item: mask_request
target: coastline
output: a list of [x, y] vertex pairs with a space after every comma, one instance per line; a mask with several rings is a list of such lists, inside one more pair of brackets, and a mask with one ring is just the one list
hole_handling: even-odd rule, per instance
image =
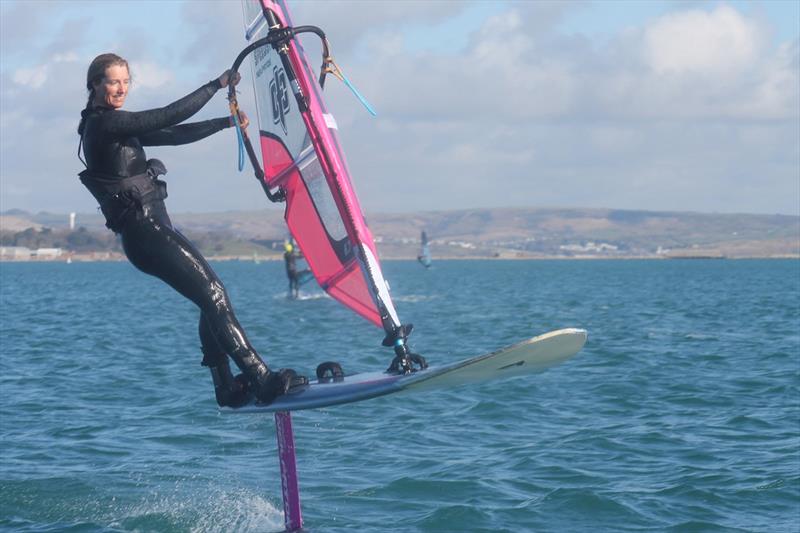
[[[370, 216], [370, 228], [381, 260], [415, 260], [421, 247], [420, 232], [427, 232], [430, 252], [435, 260], [534, 260], [691, 259], [800, 258], [800, 217], [792, 215], [729, 214], [566, 208], [498, 208], [397, 214], [374, 214]], [[0, 213], [0, 261], [125, 261], [119, 239], [104, 227], [101, 214], [66, 215], [47, 213], [30, 214], [19, 210]], [[243, 211], [239, 212], [174, 214], [175, 224], [210, 261], [280, 260], [287, 231], [279, 211]]]
[[[433, 262], [442, 261], [547, 261], [570, 260], [578, 261], [641, 260], [651, 260], [655, 261], [672, 260], [800, 260], [800, 255], [792, 254], [772, 255], [735, 256], [713, 255], [620, 255], [616, 256], [588, 255], [535, 255], [509, 254], [494, 257], [488, 256], [450, 256], [436, 257]], [[64, 254], [58, 257], [0, 258], [0, 263], [65, 263], [122, 262], [128, 260], [123, 254], [112, 252], [99, 252], [79, 254]], [[211, 262], [278, 262], [283, 261], [283, 256], [260, 256], [255, 258], [251, 255], [224, 255], [216, 256], [212, 255], [205, 258]], [[391, 257], [381, 258], [382, 262], [399, 261], [417, 261], [416, 257]]]

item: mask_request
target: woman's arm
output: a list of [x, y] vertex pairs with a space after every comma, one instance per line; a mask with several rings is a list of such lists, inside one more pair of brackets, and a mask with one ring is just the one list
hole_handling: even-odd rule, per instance
[[218, 78], [206, 84], [184, 97], [162, 108], [138, 112], [116, 111], [103, 113], [101, 127], [106, 134], [117, 136], [139, 136], [178, 124], [191, 117], [201, 109], [223, 85]]
[[173, 146], [191, 143], [202, 139], [231, 126], [231, 121], [229, 117], [223, 117], [204, 121], [172, 126], [138, 135], [142, 146], [160, 146], [169, 145]]

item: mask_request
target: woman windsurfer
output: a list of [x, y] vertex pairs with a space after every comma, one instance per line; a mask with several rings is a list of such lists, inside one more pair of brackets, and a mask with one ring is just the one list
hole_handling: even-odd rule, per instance
[[[137, 112], [121, 111], [129, 90], [130, 76], [127, 61], [114, 54], [102, 54], [93, 60], [88, 69], [86, 87], [90, 94], [78, 128], [87, 169], [80, 173], [80, 179], [98, 201], [109, 228], [120, 235], [126, 256], [137, 269], [159, 278], [200, 308], [199, 332], [203, 357], [202, 364], [211, 370], [217, 402], [221, 405], [236, 407], [247, 402], [251, 393], [260, 403], [269, 403], [292, 387], [304, 384], [308, 380], [289, 369], [272, 372], [249, 342], [233, 311], [228, 295], [221, 281], [194, 245], [173, 227], [165, 207], [166, 185], [158, 176], [167, 172], [162, 163], [154, 159], [147, 162], [143, 146], [180, 145], [194, 142], [233, 125], [232, 116], [193, 123], [179, 124], [200, 110], [218, 90], [239, 81], [238, 72], [232, 79], [230, 70], [167, 107]], [[232, 358], [242, 373], [236, 377], [232, 375], [227, 355]], [[247, 119], [242, 112], [239, 117], [243, 127], [247, 126]]]

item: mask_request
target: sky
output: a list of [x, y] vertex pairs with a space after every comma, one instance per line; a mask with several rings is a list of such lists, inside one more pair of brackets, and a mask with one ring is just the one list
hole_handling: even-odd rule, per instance
[[[800, 215], [800, 1], [590, 1], [470, 2], [462, 1], [289, 1], [295, 24], [314, 24], [325, 29], [337, 62], [379, 113], [371, 117], [344, 85], [329, 79], [325, 92], [363, 209], [368, 213], [508, 207], [569, 207]], [[134, 83], [124, 109], [142, 110], [166, 105], [221, 74], [245, 45], [241, 5], [238, 0], [36, 1], [0, 0], [0, 211], [93, 212], [97, 204], [76, 178], [83, 167], [77, 157], [77, 121], [86, 101], [85, 71], [95, 55], [112, 51], [129, 59]], [[249, 170], [238, 172], [236, 135], [230, 128], [189, 146], [147, 148], [147, 157], [159, 157], [168, 166], [169, 206], [172, 213], [272, 209]], [[225, 94], [221, 91], [192, 120], [228, 115]], [[244, 69], [239, 103], [255, 117], [249, 69]], [[302, 38], [314, 69], [319, 63], [319, 46]]]

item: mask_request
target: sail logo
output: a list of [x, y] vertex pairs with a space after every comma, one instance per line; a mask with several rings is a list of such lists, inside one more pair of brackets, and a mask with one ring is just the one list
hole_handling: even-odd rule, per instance
[[276, 66], [273, 69], [273, 78], [270, 82], [270, 90], [272, 109], [273, 122], [275, 125], [280, 124], [284, 134], [288, 134], [288, 131], [285, 118], [290, 109], [289, 104], [289, 96], [287, 79], [284, 68]]

